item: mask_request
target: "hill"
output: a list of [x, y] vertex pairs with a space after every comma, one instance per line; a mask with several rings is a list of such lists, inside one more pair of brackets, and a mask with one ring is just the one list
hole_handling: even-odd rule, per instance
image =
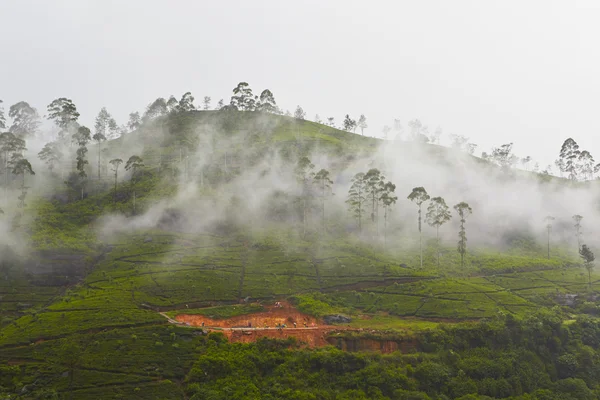
[[[555, 398], [594, 398], [599, 371], [595, 346], [600, 340], [596, 300], [600, 278], [593, 270], [589, 276], [578, 259], [568, 206], [576, 195], [589, 223], [589, 244], [597, 216], [595, 186], [591, 183], [579, 185], [523, 171], [503, 171], [484, 160], [439, 146], [404, 142], [391, 144], [306, 121], [257, 112], [183, 112], [157, 119], [122, 137], [89, 149], [88, 180], [66, 179], [57, 171], [37, 174], [44, 184], [33, 184], [35, 196], [24, 210], [7, 209], [5, 242], [0, 269], [0, 394], [8, 398], [194, 398], [441, 398], [478, 394], [492, 397]], [[460, 222], [456, 216], [443, 227], [438, 241], [434, 227], [417, 228], [417, 207], [404, 198], [418, 185], [446, 198], [451, 206], [467, 199], [474, 212], [467, 220], [468, 252], [465, 264], [455, 248]], [[396, 186], [397, 204], [385, 212], [365, 198], [364, 220], [357, 221], [347, 210], [346, 194], [356, 173], [378, 168]], [[124, 161], [139, 154], [145, 166], [111, 175], [107, 162], [118, 157]], [[330, 172], [332, 191], [314, 189], [311, 174], [323, 169]], [[551, 242], [542, 218], [549, 213], [556, 215]], [[101, 162], [98, 173], [93, 157], [98, 154]], [[72, 167], [70, 162], [62, 166], [65, 175]]]

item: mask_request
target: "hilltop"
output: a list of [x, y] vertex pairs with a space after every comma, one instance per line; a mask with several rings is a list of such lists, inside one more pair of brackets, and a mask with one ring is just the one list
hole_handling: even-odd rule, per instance
[[[90, 146], [89, 180], [83, 187], [53, 172], [12, 223], [11, 240], [25, 242], [24, 250], [4, 254], [0, 270], [0, 391], [10, 398], [136, 398], [396, 398], [459, 397], [473, 392], [499, 398], [526, 393], [571, 392], [576, 388], [586, 395], [596, 388], [596, 351], [588, 347], [600, 340], [596, 300], [600, 276], [593, 271], [589, 277], [573, 247], [571, 228], [556, 222], [551, 254], [547, 254], [542, 222], [538, 233], [524, 217], [547, 211], [529, 203], [509, 214], [497, 197], [518, 187], [524, 197], [530, 190], [562, 198], [594, 187], [524, 171], [505, 171], [480, 158], [438, 145], [405, 142], [392, 144], [304, 120], [255, 112], [221, 111], [189, 111], [161, 117], [120, 138], [105, 143], [102, 161], [139, 155], [145, 165], [116, 177], [106, 167], [95, 180], [97, 147]], [[468, 248], [466, 264], [455, 249], [459, 223], [456, 217], [443, 227], [439, 243], [432, 228], [424, 228], [422, 267], [415, 206], [405, 199], [413, 186], [433, 188], [454, 204], [467, 199], [475, 209], [467, 224]], [[346, 207], [346, 193], [356, 173], [377, 168], [395, 182], [398, 201], [384, 221], [382, 209], [372, 218], [368, 213], [360, 230]], [[333, 194], [326, 198], [313, 190], [298, 189], [298, 176], [307, 172], [305, 157], [316, 171], [328, 169]], [[260, 330], [262, 323], [287, 323], [285, 330]], [[502, 366], [476, 367], [495, 357], [504, 360]], [[254, 323], [245, 334], [234, 331], [247, 320]], [[386, 356], [359, 352], [374, 350], [403, 352]], [[275, 310], [276, 302], [284, 302], [286, 312]]]

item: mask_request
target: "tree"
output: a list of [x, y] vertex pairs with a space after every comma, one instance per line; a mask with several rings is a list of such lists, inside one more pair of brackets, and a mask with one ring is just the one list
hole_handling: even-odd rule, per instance
[[567, 174], [567, 177], [572, 180], [578, 180], [577, 162], [580, 155], [579, 145], [571, 138], [567, 138], [563, 143], [559, 155], [559, 159], [561, 163], [561, 171]]
[[335, 126], [334, 117], [327, 117], [327, 125], [333, 128], [337, 127]]
[[164, 115], [168, 114], [167, 102], [164, 98], [160, 97], [155, 100], [155, 101], [148, 105], [144, 114], [143, 120], [151, 120]]
[[15, 157], [16, 155], [20, 156], [26, 149], [26, 143], [23, 139], [16, 137], [12, 132], [5, 132], [0, 134], [0, 152], [3, 157], [5, 180], [4, 184], [5, 186], [5, 199], [8, 193], [9, 173], [10, 169], [14, 164]]
[[303, 215], [302, 213], [303, 229], [303, 238], [306, 234], [307, 222], [307, 211], [308, 211], [311, 193], [310, 182], [313, 180], [314, 176], [313, 170], [314, 166], [308, 157], [301, 157], [298, 162], [295, 171], [296, 179], [300, 186], [300, 199], [302, 203], [302, 207]]
[[264, 112], [271, 113], [275, 114], [279, 112], [273, 93], [268, 89], [266, 89], [261, 92], [259, 100], [258, 109], [259, 111]]
[[91, 139], [91, 131], [86, 126], [80, 126], [77, 131], [74, 138], [76, 143], [78, 144], [78, 148], [76, 152], [76, 156], [77, 164], [76, 168], [81, 182], [81, 200], [84, 196], [84, 189], [86, 181], [87, 175], [85, 171], [85, 167], [88, 163], [86, 158], [86, 154], [88, 150], [87, 145]]
[[301, 120], [304, 120], [306, 115], [306, 114], [302, 108], [301, 106], [297, 105], [297, 106], [294, 113], [294, 118]]
[[451, 141], [451, 147], [458, 150], [466, 151], [469, 138], [461, 135], [451, 134], [450, 133], [449, 137]]
[[545, 224], [546, 222], [547, 236], [547, 258], [550, 259], [550, 235], [552, 227], [552, 223], [555, 219], [555, 218], [549, 215], [544, 218]]
[[319, 124], [323, 124], [323, 122], [320, 117], [319, 114], [316, 114], [314, 118], [314, 122]]
[[365, 175], [364, 179], [366, 183], [366, 195], [371, 201], [371, 222], [375, 224], [376, 228], [376, 233], [378, 236], [378, 211], [379, 201], [381, 194], [383, 190], [384, 182], [385, 177], [381, 173], [378, 169], [370, 169]]
[[108, 112], [105, 107], [103, 107], [96, 118], [95, 123], [95, 133], [92, 138], [97, 143], [98, 149], [98, 153], [97, 174], [98, 180], [100, 180], [101, 174], [101, 145], [103, 141], [106, 141], [108, 136], [110, 136], [110, 130], [115, 130], [117, 125], [115, 121], [112, 117]]
[[461, 267], [465, 268], [464, 267], [464, 258], [466, 251], [467, 240], [465, 226], [466, 218], [472, 214], [472, 210], [468, 203], [464, 202], [460, 202], [454, 206], [454, 208], [458, 214], [460, 218], [460, 223], [459, 238], [457, 250], [461, 256]]
[[204, 96], [203, 103], [203, 110], [208, 110], [210, 109], [211, 97], [209, 96]]
[[528, 170], [528, 165], [531, 161], [532, 160], [530, 156], [523, 157], [520, 161], [522, 165], [525, 169], [526, 170]]
[[504, 144], [497, 148], [493, 148], [492, 152], [491, 157], [494, 162], [501, 167], [503, 171], [507, 172], [511, 167], [514, 164], [515, 160], [514, 156], [512, 152], [513, 143], [507, 143], [509, 144]]
[[14, 164], [12, 171], [13, 175], [22, 175], [21, 195], [19, 197], [19, 202], [18, 207], [21, 208], [25, 207], [25, 198], [27, 194], [27, 190], [28, 188], [25, 184], [25, 178], [26, 174], [35, 175], [31, 165], [27, 159], [23, 158], [19, 158]]
[[351, 181], [351, 186], [348, 193], [348, 198], [346, 201], [349, 207], [349, 210], [358, 221], [359, 232], [363, 231], [362, 230], [362, 217], [364, 213], [364, 204], [366, 200], [367, 189], [367, 185], [364, 173], [357, 173]]
[[220, 110], [223, 109], [224, 105], [224, 103], [223, 99], [220, 99], [218, 102], [216, 109], [216, 110]]
[[368, 127], [367, 122], [367, 120], [364, 114], [361, 114], [357, 123], [358, 129], [359, 127], [361, 131], [361, 135], [365, 136], [364, 135], [364, 129], [366, 129]]
[[325, 209], [325, 204], [326, 196], [330, 193], [333, 182], [330, 178], [330, 174], [328, 170], [324, 169], [320, 169], [314, 176], [313, 180], [321, 192], [321, 200], [322, 224], [323, 234], [326, 230]]
[[346, 114], [345, 118], [343, 122], [343, 127], [345, 131], [349, 132], [356, 128], [356, 121], [350, 118], [349, 114]]
[[588, 150], [582, 150], [578, 157], [578, 172], [583, 180], [593, 180], [595, 171], [595, 162], [594, 158]]
[[44, 147], [38, 154], [39, 158], [45, 162], [48, 166], [49, 171], [52, 172], [56, 164], [60, 162], [63, 156], [62, 152], [60, 150], [59, 146], [57, 142], [48, 142]]
[[70, 99], [64, 98], [59, 98], [52, 101], [47, 107], [48, 114], [47, 118], [50, 120], [54, 120], [55, 124], [60, 128], [59, 135], [60, 139], [64, 138], [65, 134], [76, 129], [78, 126], [77, 121], [80, 115], [74, 103]]
[[4, 111], [4, 109], [2, 105], [3, 101], [1, 99], [0, 101], [0, 130], [2, 130], [6, 129], [6, 121]]
[[418, 206], [418, 227], [419, 233], [420, 255], [420, 264], [421, 268], [423, 267], [422, 246], [422, 204], [431, 198], [423, 187], [415, 187], [412, 191], [407, 198]]
[[434, 144], [440, 144], [440, 140], [443, 133], [442, 128], [438, 126], [430, 137], [430, 142]]
[[192, 111], [196, 109], [193, 103], [195, 99], [191, 92], [185, 92], [187, 93], [183, 94], [176, 107], [177, 112], [187, 112]]
[[388, 214], [391, 208], [396, 202], [398, 198], [395, 194], [396, 185], [395, 185], [389, 181], [384, 184], [382, 189], [381, 194], [379, 199], [382, 204], [384, 211], [384, 245], [386, 245], [387, 235], [387, 224]]
[[109, 163], [113, 166], [113, 170], [115, 174], [115, 186], [113, 200], [113, 204], [116, 204], [117, 197], [118, 181], [118, 170], [119, 166], [123, 163], [122, 159], [117, 158], [109, 161]]
[[591, 272], [594, 267], [594, 263], [595, 257], [593, 253], [586, 244], [582, 244], [582, 245], [579, 251], [580, 256], [584, 261], [584, 267], [587, 269], [588, 273], [588, 283], [591, 289]]
[[166, 103], [167, 113], [171, 114], [172, 113], [176, 113], [179, 109], [179, 103], [176, 98], [172, 95], [171, 95], [167, 101]]
[[26, 138], [36, 133], [41, 122], [39, 115], [36, 109], [32, 107], [25, 101], [21, 101], [11, 106], [9, 110], [9, 117], [13, 119], [13, 122], [9, 129], [10, 132], [21, 138]]
[[131, 184], [133, 195], [133, 215], [136, 211], [135, 198], [136, 200], [135, 183], [135, 177], [138, 171], [144, 167], [143, 159], [136, 155], [132, 155], [126, 163], [125, 168], [126, 171], [132, 171]]
[[240, 82], [233, 90], [233, 95], [230, 101], [230, 105], [242, 111], [253, 111], [255, 108], [255, 104], [256, 102], [253, 95], [252, 90], [247, 82]]
[[436, 228], [437, 259], [437, 264], [439, 269], [440, 264], [439, 260], [440, 250], [439, 227], [449, 221], [452, 217], [450, 210], [445, 201], [442, 197], [434, 197], [429, 204], [427, 209], [426, 218], [426, 222], [431, 226]]
[[133, 112], [129, 114], [129, 119], [127, 125], [127, 126], [131, 132], [137, 129], [141, 124], [141, 120], [139, 112]]
[[408, 126], [410, 129], [411, 140], [416, 141], [417, 141], [420, 136], [424, 134], [423, 130], [427, 130], [427, 127], [423, 126], [422, 122], [418, 119], [415, 119], [408, 122]]
[[382, 130], [383, 134], [383, 139], [386, 140], [387, 140], [389, 132], [392, 130], [388, 125], [385, 125]]
[[583, 218], [581, 215], [573, 215], [572, 218], [574, 220], [575, 224], [574, 224], [578, 246], [578, 250], [582, 249], [581, 248], [582, 233], [581, 229], [582, 227], [581, 222]]

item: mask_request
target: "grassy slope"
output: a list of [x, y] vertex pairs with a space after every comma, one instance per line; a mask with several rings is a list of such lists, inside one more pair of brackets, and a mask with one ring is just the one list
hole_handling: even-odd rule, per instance
[[[62, 374], [70, 345], [75, 343], [79, 370], [71, 386], [79, 398], [102, 398], [104, 392], [131, 398], [147, 398], [156, 393], [164, 393], [164, 398], [181, 398], [179, 386], [195, 355], [197, 340], [190, 332], [172, 327], [152, 308], [173, 309], [232, 303], [245, 296], [266, 300], [295, 295], [299, 308], [316, 315], [343, 312], [351, 315], [368, 314], [371, 319], [355, 319], [352, 326], [413, 331], [436, 326], [425, 320], [401, 320], [397, 316], [461, 319], [488, 317], [500, 312], [522, 315], [552, 302], [553, 294], [585, 290], [586, 280], [579, 269], [569, 268], [567, 258], [548, 261], [517, 250], [510, 254], [479, 250], [471, 255], [468, 270], [461, 270], [454, 252], [444, 259], [443, 271], [435, 269], [431, 248], [426, 251], [427, 269], [415, 269], [417, 254], [408, 252], [391, 255], [363, 246], [348, 239], [327, 239], [319, 244], [318, 259], [313, 257], [315, 243], [294, 239], [292, 252], [262, 237], [251, 238], [251, 246], [246, 248], [240, 238], [211, 235], [192, 235], [156, 230], [115, 237], [105, 244], [99, 241], [90, 227], [95, 218], [105, 211], [131, 212], [131, 198], [125, 195], [116, 205], [112, 203], [112, 192], [107, 189], [83, 200], [65, 204], [39, 199], [30, 206], [38, 215], [26, 225], [31, 231], [32, 246], [37, 250], [83, 254], [90, 269], [83, 281], [66, 289], [58, 285], [40, 285], [39, 281], [14, 267], [0, 283], [0, 316], [0, 361], [19, 360], [21, 386], [40, 379], [63, 391], [70, 385]], [[284, 148], [296, 145], [297, 134], [301, 137], [304, 150], [318, 146], [329, 152], [348, 155], [372, 151], [377, 141], [309, 122], [295, 122], [285, 117], [259, 118], [254, 114], [233, 113], [228, 121], [216, 120], [218, 112], [188, 114], [164, 122], [164, 128], [174, 133], [161, 145], [176, 158], [180, 144], [193, 139], [192, 128], [198, 124], [223, 124], [220, 128], [232, 133], [244, 128], [252, 131], [253, 150], [274, 141]], [[142, 210], [154, 201], [175, 192], [176, 187], [161, 180], [157, 168], [150, 167], [145, 177], [136, 185], [138, 209]], [[227, 151], [233, 159], [243, 153], [244, 143], [230, 139]], [[108, 146], [127, 146], [127, 140], [136, 140], [135, 133]], [[449, 151], [432, 145], [431, 152]], [[217, 146], [216, 158], [226, 151]], [[151, 161], [153, 149], [145, 156]]]

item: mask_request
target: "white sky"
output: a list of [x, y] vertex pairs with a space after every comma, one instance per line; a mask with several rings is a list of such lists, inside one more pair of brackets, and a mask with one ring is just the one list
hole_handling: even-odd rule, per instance
[[83, 124], [90, 125], [103, 105], [123, 124], [131, 111], [140, 111], [155, 98], [192, 92], [198, 104], [205, 95], [228, 101], [233, 87], [240, 81], [248, 81], [256, 93], [269, 87], [281, 107], [292, 111], [299, 103], [311, 118], [318, 112], [322, 118], [334, 115], [338, 124], [346, 112], [355, 117], [364, 112], [370, 124], [366, 134], [381, 137], [381, 128], [398, 117], [405, 127], [409, 119], [418, 118], [431, 127], [441, 126], [445, 132], [465, 135], [480, 146], [476, 154], [506, 142], [515, 142], [515, 151], [519, 156], [532, 155], [543, 167], [555, 159], [563, 140], [571, 136], [600, 159], [598, 104], [600, 97], [600, 1], [488, 1], [484, 0], [396, 1], [214, 1], [0, 0], [0, 95], [5, 107], [24, 99], [44, 114], [47, 103], [58, 97], [69, 97], [77, 104]]

